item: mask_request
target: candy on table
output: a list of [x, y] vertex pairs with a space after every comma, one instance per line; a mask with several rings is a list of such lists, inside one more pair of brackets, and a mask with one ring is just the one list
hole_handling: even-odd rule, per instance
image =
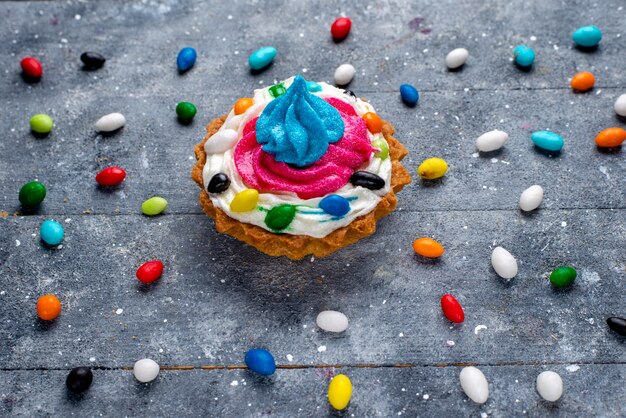
[[563, 383], [560, 375], [555, 372], [551, 371], [544, 371], [537, 376], [536, 383], [536, 389], [540, 396], [547, 401], [554, 402], [561, 398], [563, 391]]
[[149, 358], [144, 358], [136, 361], [133, 367], [133, 372], [134, 376], [139, 382], [146, 383], [150, 382], [156, 379], [159, 373], [160, 369], [159, 365], [153, 360]]
[[93, 375], [91, 369], [87, 367], [76, 367], [71, 370], [66, 379], [66, 386], [69, 391], [77, 394], [81, 393], [85, 391], [89, 388], [92, 383], [93, 379]]
[[543, 188], [539, 185], [533, 185], [528, 188], [524, 190], [520, 196], [519, 203], [521, 210], [528, 212], [537, 209], [540, 205], [543, 199], [544, 193]]
[[572, 77], [570, 84], [572, 89], [576, 91], [584, 92], [590, 90], [594, 87], [595, 82], [595, 78], [593, 74], [589, 72], [579, 72]]
[[344, 332], [348, 327], [349, 323], [348, 319], [345, 314], [338, 311], [327, 310], [319, 313], [316, 318], [316, 322], [317, 326], [323, 330], [328, 332], [339, 333]]
[[88, 52], [81, 53], [80, 59], [84, 65], [84, 69], [89, 70], [95, 70], [100, 68], [104, 65], [106, 61], [105, 57], [98, 53], [94, 52]]
[[276, 370], [276, 366], [274, 358], [270, 352], [264, 349], [252, 349], [247, 352], [245, 356], [245, 363], [248, 368], [252, 371], [260, 375], [264, 375], [265, 376], [273, 374]]
[[22, 186], [19, 192], [19, 200], [24, 207], [33, 207], [39, 205], [44, 199], [46, 195], [46, 190], [45, 186], [41, 183], [37, 181], [33, 181], [27, 183]]
[[36, 58], [28, 56], [21, 60], [20, 65], [24, 74], [28, 77], [35, 79], [41, 78], [43, 71], [42, 65]]
[[353, 389], [352, 388], [352, 384], [349, 378], [346, 375], [340, 374], [333, 377], [328, 387], [328, 401], [333, 408], [337, 410], [344, 410], [349, 404]]
[[238, 99], [234, 106], [234, 111], [235, 115], [238, 115], [242, 114], [255, 103], [253, 98], [241, 98], [239, 99]]
[[234, 146], [238, 139], [238, 134], [236, 130], [232, 129], [220, 129], [208, 139], [204, 146], [206, 154], [211, 154], [222, 153], [230, 149]]
[[400, 87], [400, 92], [401, 98], [404, 103], [405, 104], [410, 107], [414, 107], [418, 103], [419, 99], [419, 93], [417, 89], [413, 85], [407, 84], [402, 84]]
[[42, 296], [38, 299], [36, 309], [37, 309], [37, 313], [40, 319], [48, 321], [52, 320], [58, 317], [62, 309], [61, 304], [58, 298], [54, 295], [50, 294], [47, 294]]
[[421, 163], [417, 170], [419, 176], [424, 179], [428, 180], [432, 180], [440, 178], [444, 176], [448, 170], [448, 166], [445, 160], [439, 158], [433, 157], [425, 160]]
[[487, 380], [484, 374], [478, 368], [471, 366], [462, 368], [459, 378], [460, 380], [461, 386], [466, 395], [473, 401], [479, 404], [483, 404], [487, 401], [489, 394], [489, 388]]
[[626, 139], [626, 130], [618, 127], [614, 127], [612, 128], [608, 128], [600, 132], [595, 138], [595, 142], [598, 147], [605, 148], [619, 147]]
[[626, 117], [626, 94], [621, 94], [616, 100], [614, 104], [614, 111], [620, 116]]
[[372, 134], [381, 133], [383, 128], [383, 124], [382, 120], [376, 113], [372, 112], [368, 112], [364, 114], [363, 113], [362, 117], [368, 129]]
[[476, 141], [476, 146], [479, 151], [484, 152], [489, 152], [497, 150], [501, 148], [508, 139], [509, 137], [507, 133], [503, 131], [498, 130], [494, 130], [485, 133], [478, 137]]
[[606, 322], [610, 329], [619, 334], [623, 336], [626, 336], [626, 319], [619, 317], [609, 317]]
[[444, 252], [444, 247], [440, 243], [433, 239], [428, 237], [417, 238], [413, 243], [413, 248], [415, 253], [424, 257], [429, 258], [437, 258], [442, 256]]
[[375, 157], [384, 160], [389, 157], [389, 147], [387, 143], [384, 139], [380, 138], [373, 141], [372, 142], [372, 146], [377, 150], [374, 154]]
[[572, 35], [572, 39], [576, 45], [586, 48], [590, 48], [594, 47], [598, 45], [602, 38], [602, 33], [600, 29], [592, 25], [588, 26], [581, 27], [575, 30]]
[[184, 122], [188, 122], [192, 120], [195, 116], [197, 112], [197, 109], [195, 105], [189, 102], [179, 102], [176, 107], [176, 114], [180, 121]]
[[207, 186], [207, 192], [217, 194], [221, 193], [227, 190], [231, 183], [230, 178], [224, 173], [217, 173], [212, 177]]
[[342, 40], [347, 37], [350, 31], [351, 27], [351, 20], [346, 17], [340, 17], [335, 20], [332, 24], [330, 29], [332, 37], [337, 41]]
[[141, 206], [142, 212], [144, 215], [153, 216], [157, 215], [161, 213], [166, 209], [167, 205], [167, 200], [161, 197], [155, 196], [144, 201]]
[[539, 131], [531, 133], [531, 139], [537, 147], [546, 151], [553, 152], [560, 152], [564, 146], [564, 142], [563, 138], [559, 135], [553, 132], [549, 131]]
[[53, 121], [51, 117], [45, 114], [37, 114], [32, 116], [30, 120], [30, 127], [33, 132], [40, 134], [47, 134], [52, 131], [53, 125]]
[[257, 71], [261, 70], [267, 67], [272, 63], [275, 58], [277, 51], [275, 47], [270, 46], [266, 46], [260, 48], [256, 50], [250, 55], [248, 60], [249, 66], [252, 70]]
[[116, 112], [102, 116], [95, 124], [95, 130], [102, 132], [112, 132], [117, 130], [121, 128], [126, 124], [126, 120], [123, 114]]
[[350, 204], [349, 200], [341, 196], [334, 194], [332, 194], [325, 197], [320, 201], [319, 206], [325, 212], [333, 216], [338, 217], [344, 216], [346, 214], [350, 211]]
[[277, 206], [272, 208], [266, 215], [264, 222], [268, 228], [275, 232], [279, 232], [283, 230], [288, 227], [295, 217], [296, 213], [296, 206], [289, 204], [281, 204]]
[[385, 185], [385, 181], [379, 176], [373, 173], [365, 171], [355, 171], [350, 178], [350, 183], [356, 186], [360, 186], [366, 188], [370, 190], [377, 190], [382, 189]]
[[40, 231], [41, 239], [48, 245], [53, 246], [57, 245], [61, 243], [64, 237], [64, 230], [61, 224], [53, 220], [47, 220], [42, 223], [40, 227]]
[[462, 323], [464, 320], [464, 312], [462, 307], [455, 297], [450, 294], [444, 294], [440, 300], [441, 308], [446, 318], [452, 322], [457, 323]]
[[515, 48], [513, 52], [514, 57], [514, 61], [518, 66], [526, 68], [530, 67], [533, 65], [535, 58], [535, 54], [532, 48], [524, 45], [520, 45]]
[[191, 47], [185, 47], [179, 51], [177, 58], [177, 67], [180, 72], [185, 72], [192, 68], [196, 61], [197, 55], [196, 50]]
[[149, 284], [155, 281], [161, 277], [164, 268], [163, 263], [159, 260], [153, 260], [144, 263], [137, 269], [136, 274], [137, 279], [143, 283]]
[[334, 75], [334, 80], [337, 85], [342, 86], [349, 84], [352, 80], [355, 74], [356, 70], [351, 64], [345, 63], [336, 68]]
[[124, 180], [126, 176], [126, 172], [122, 168], [113, 166], [104, 169], [97, 174], [95, 178], [97, 183], [101, 186], [106, 187], [110, 187], [118, 185]]
[[468, 50], [464, 48], [456, 48], [448, 53], [445, 59], [445, 63], [447, 67], [451, 70], [457, 69], [465, 64], [469, 56]]
[[577, 274], [576, 270], [574, 268], [567, 266], [556, 267], [551, 273], [550, 276], [550, 282], [553, 286], [558, 287], [566, 287], [571, 285], [575, 281]]
[[230, 204], [230, 210], [233, 212], [238, 212], [238, 213], [251, 211], [256, 208], [258, 201], [259, 194], [258, 190], [249, 188], [237, 193], [233, 199]]
[[509, 251], [499, 246], [493, 249], [491, 257], [491, 261], [493, 268], [498, 275], [503, 278], [507, 280], [511, 279], [517, 275], [518, 269], [517, 261], [513, 255]]

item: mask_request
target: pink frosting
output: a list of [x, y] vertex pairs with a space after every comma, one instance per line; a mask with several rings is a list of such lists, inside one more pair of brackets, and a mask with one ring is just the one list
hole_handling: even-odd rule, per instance
[[347, 102], [334, 98], [329, 98], [325, 100], [338, 110], [344, 122], [345, 128], [343, 137], [334, 144], [330, 144], [325, 154], [317, 161], [311, 165], [304, 168], [295, 168], [285, 163], [276, 161], [274, 156], [262, 150], [262, 145], [256, 142], [255, 132], [256, 118], [248, 122], [244, 128], [242, 138], [235, 148], [234, 157], [236, 167], [241, 177], [247, 185], [260, 191], [283, 192], [293, 192], [303, 199], [320, 197], [337, 190], [347, 184], [352, 173], [368, 161], [373, 150], [364, 121]]

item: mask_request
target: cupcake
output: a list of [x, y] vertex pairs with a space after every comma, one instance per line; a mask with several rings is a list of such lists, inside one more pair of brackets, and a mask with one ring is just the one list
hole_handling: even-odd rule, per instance
[[394, 128], [377, 115], [371, 105], [358, 98], [351, 92], [323, 83], [307, 82], [302, 76], [295, 76], [275, 85], [255, 91], [253, 98], [240, 98], [228, 114], [208, 123], [206, 136], [195, 148], [197, 162], [192, 171], [192, 178], [201, 187], [200, 202], [203, 209], [215, 222], [216, 229], [250, 245], [269, 255], [300, 259], [308, 255], [322, 257], [374, 233], [377, 221], [394, 210], [397, 203], [396, 193], [412, 180], [400, 161], [409, 151], [393, 137]]

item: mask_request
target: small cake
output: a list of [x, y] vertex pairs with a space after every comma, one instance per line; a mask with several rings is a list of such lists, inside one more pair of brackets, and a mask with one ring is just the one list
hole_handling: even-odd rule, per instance
[[192, 171], [192, 178], [201, 188], [200, 203], [204, 211], [215, 221], [216, 229], [248, 244], [269, 255], [300, 259], [307, 255], [322, 257], [374, 233], [377, 221], [394, 210], [397, 203], [396, 193], [412, 180], [400, 161], [409, 151], [393, 137], [394, 128], [377, 115], [372, 106], [348, 91], [323, 83], [307, 82], [302, 76], [295, 76], [275, 85], [255, 91], [253, 98], [240, 98], [228, 114], [208, 123], [206, 136], [195, 148], [197, 162]]

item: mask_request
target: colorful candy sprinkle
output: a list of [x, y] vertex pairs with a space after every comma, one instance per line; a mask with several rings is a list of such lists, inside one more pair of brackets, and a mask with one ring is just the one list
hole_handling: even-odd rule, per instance
[[437, 258], [443, 255], [444, 249], [442, 245], [435, 240], [431, 238], [425, 237], [416, 239], [413, 243], [413, 248], [416, 254], [429, 258]]
[[51, 294], [47, 294], [40, 297], [37, 302], [37, 313], [40, 319], [48, 321], [52, 320], [58, 317], [62, 309], [61, 304], [59, 300], [56, 296]]
[[614, 104], [614, 110], [619, 116], [626, 117], [626, 94], [621, 94], [616, 100]]
[[335, 71], [334, 76], [334, 80], [337, 85], [342, 86], [349, 84], [352, 80], [356, 72], [355, 68], [350, 64], [345, 63], [339, 66]]
[[155, 281], [161, 277], [164, 267], [163, 263], [159, 260], [153, 260], [147, 262], [143, 264], [137, 269], [136, 274], [137, 279], [143, 283], [149, 284]]
[[239, 99], [238, 99], [234, 106], [234, 111], [235, 115], [240, 115], [242, 114], [255, 103], [253, 98], [241, 98]]
[[79, 394], [85, 391], [89, 388], [92, 383], [93, 379], [93, 375], [91, 369], [87, 367], [76, 367], [71, 370], [67, 377], [66, 382], [66, 387], [70, 392]]
[[42, 65], [36, 58], [28, 56], [22, 59], [20, 63], [22, 70], [25, 75], [34, 79], [38, 79], [41, 78], [43, 71]]
[[252, 349], [247, 352], [245, 356], [245, 363], [248, 368], [252, 371], [260, 375], [270, 375], [274, 373], [276, 369], [276, 366], [274, 358], [270, 352], [264, 349]]
[[517, 260], [515, 258], [510, 252], [503, 248], [499, 246], [493, 249], [491, 257], [491, 261], [493, 268], [498, 275], [504, 279], [509, 280], [513, 278], [517, 274], [518, 270]]
[[52, 131], [53, 125], [53, 121], [51, 117], [45, 114], [37, 114], [32, 116], [30, 120], [30, 127], [33, 132], [40, 134], [47, 134]]
[[626, 319], [619, 317], [609, 317], [606, 322], [610, 329], [619, 334], [623, 336], [626, 336]]
[[387, 143], [384, 139], [380, 138], [373, 141], [372, 142], [373, 149], [374, 148], [378, 150], [374, 155], [376, 158], [380, 158], [381, 160], [385, 160], [389, 155], [389, 147]]
[[595, 78], [593, 74], [589, 72], [579, 72], [572, 77], [570, 84], [572, 89], [576, 91], [584, 92], [590, 90], [594, 87], [595, 82]]
[[114, 112], [101, 117], [95, 124], [95, 130], [102, 132], [112, 132], [117, 130], [121, 128], [126, 124], [126, 120], [123, 114], [116, 112]]
[[559, 152], [563, 148], [564, 144], [563, 138], [557, 134], [553, 132], [549, 131], [539, 131], [531, 133], [531, 139], [536, 146], [546, 151], [553, 152]]
[[264, 220], [267, 227], [276, 232], [281, 231], [288, 227], [295, 217], [296, 213], [296, 208], [294, 205], [286, 204], [281, 204], [271, 209], [267, 214]]
[[372, 134], [380, 133], [382, 132], [383, 124], [382, 120], [376, 113], [372, 112], [368, 112], [364, 114], [363, 113], [362, 118], [365, 122], [368, 129]]
[[256, 208], [258, 202], [259, 192], [255, 189], [245, 189], [235, 195], [234, 199], [230, 202], [230, 210], [233, 212], [247, 212], [252, 210]]
[[554, 269], [550, 276], [550, 281], [553, 286], [558, 287], [566, 287], [571, 285], [575, 281], [577, 274], [576, 270], [574, 268], [567, 266], [562, 266]]
[[476, 367], [471, 366], [469, 367], [464, 367], [461, 371], [460, 376], [460, 383], [463, 390], [468, 397], [473, 401], [479, 404], [483, 404], [487, 401], [489, 394], [489, 388], [487, 380], [484, 374]]
[[347, 317], [343, 313], [336, 311], [330, 310], [326, 310], [328, 311], [323, 311], [318, 314], [316, 319], [316, 323], [318, 327], [327, 332], [339, 333], [344, 332], [348, 328], [349, 322]]
[[195, 116], [197, 112], [197, 109], [195, 105], [189, 102], [179, 102], [176, 107], [176, 113], [179, 120], [186, 123], [192, 121]]
[[589, 48], [594, 47], [598, 45], [602, 38], [602, 33], [600, 29], [595, 26], [586, 26], [578, 28], [574, 33], [573, 31], [572, 38], [575, 44], [582, 47]]
[[221, 193], [227, 190], [230, 186], [231, 182], [228, 176], [224, 173], [217, 173], [212, 177], [207, 186], [207, 192], [217, 194]]
[[450, 294], [446, 294], [442, 296], [440, 303], [442, 310], [447, 319], [455, 323], [462, 323], [464, 320], [464, 312], [460, 304], [455, 297]]
[[106, 60], [105, 57], [98, 53], [94, 52], [85, 52], [81, 54], [80, 59], [83, 63], [84, 69], [89, 70], [95, 70], [100, 68], [104, 65]]
[[350, 183], [356, 186], [360, 186], [372, 190], [377, 190], [382, 189], [385, 185], [385, 180], [373, 173], [365, 171], [356, 171], [351, 175], [350, 179]]
[[249, 67], [253, 70], [257, 71], [265, 68], [271, 64], [275, 58], [277, 51], [275, 47], [269, 46], [265, 46], [254, 51], [249, 57]]
[[626, 130], [618, 127], [612, 127], [614, 128], [609, 128], [602, 131], [595, 137], [595, 142], [598, 147], [607, 148], [617, 147], [621, 145], [626, 139]]
[[423, 161], [418, 168], [418, 174], [422, 179], [432, 180], [440, 178], [444, 176], [448, 170], [448, 166], [445, 160], [438, 158], [430, 158]]
[[561, 398], [563, 391], [563, 383], [560, 375], [555, 372], [551, 371], [544, 371], [537, 376], [536, 383], [536, 389], [540, 396], [547, 401], [554, 402]]
[[467, 60], [469, 56], [468, 50], [464, 48], [458, 48], [453, 50], [448, 53], [445, 59], [445, 63], [448, 68], [452, 70], [456, 69], [464, 65]]
[[104, 169], [97, 174], [95, 179], [98, 184], [104, 187], [110, 187], [118, 185], [124, 180], [126, 176], [126, 172], [121, 168], [112, 166]]
[[341, 196], [335, 194], [331, 194], [323, 198], [319, 203], [319, 207], [327, 213], [333, 216], [338, 217], [344, 216], [346, 214], [350, 211], [350, 204], [349, 200]]
[[275, 98], [279, 97], [286, 93], [286, 88], [285, 88], [283, 83], [279, 83], [279, 84], [274, 85], [269, 88], [269, 92], [272, 97]]
[[532, 48], [524, 45], [520, 45], [515, 48], [513, 52], [515, 62], [518, 66], [523, 67], [529, 67], [533, 65], [535, 58], [535, 54]]
[[37, 181], [33, 181], [25, 184], [21, 187], [19, 194], [19, 200], [23, 206], [28, 207], [33, 207], [39, 205], [44, 199], [46, 195], [46, 190], [45, 186], [41, 183]]
[[508, 140], [509, 136], [506, 132], [498, 130], [494, 130], [485, 133], [478, 137], [476, 141], [476, 146], [479, 151], [484, 152], [489, 152], [497, 150], [501, 148], [507, 140]]
[[333, 377], [328, 387], [328, 401], [333, 408], [337, 410], [344, 410], [348, 405], [353, 391], [350, 379], [346, 375], [340, 374]]
[[46, 220], [41, 224], [40, 229], [40, 235], [42, 240], [47, 244], [51, 246], [57, 245], [61, 243], [64, 237], [64, 230], [61, 224], [53, 220]]
[[306, 85], [309, 92], [318, 92], [322, 91], [322, 86], [319, 84], [315, 82], [311, 81], [307, 81]]
[[539, 185], [533, 185], [528, 188], [524, 190], [520, 196], [519, 203], [521, 210], [528, 212], [537, 209], [540, 205], [543, 199], [544, 193], [543, 188]]
[[183, 72], [187, 71], [192, 68], [196, 61], [197, 55], [196, 50], [191, 47], [185, 47], [179, 51], [177, 58], [177, 66], [179, 71]]
[[167, 200], [161, 197], [155, 196], [144, 201], [141, 206], [142, 212], [144, 215], [153, 216], [157, 215], [161, 213], [166, 209], [167, 205]]
[[148, 358], [144, 358], [135, 362], [133, 369], [133, 373], [135, 378], [140, 382], [147, 383], [155, 380], [159, 373], [160, 369], [159, 365], [153, 360]]
[[351, 23], [352, 23], [350, 19], [346, 17], [340, 17], [335, 20], [332, 24], [330, 29], [332, 37], [337, 41], [345, 39], [348, 35], [350, 31], [351, 27]]
[[419, 93], [417, 89], [413, 85], [407, 84], [402, 84], [400, 87], [400, 93], [402, 101], [408, 106], [411, 107], [415, 106], [419, 100]]

